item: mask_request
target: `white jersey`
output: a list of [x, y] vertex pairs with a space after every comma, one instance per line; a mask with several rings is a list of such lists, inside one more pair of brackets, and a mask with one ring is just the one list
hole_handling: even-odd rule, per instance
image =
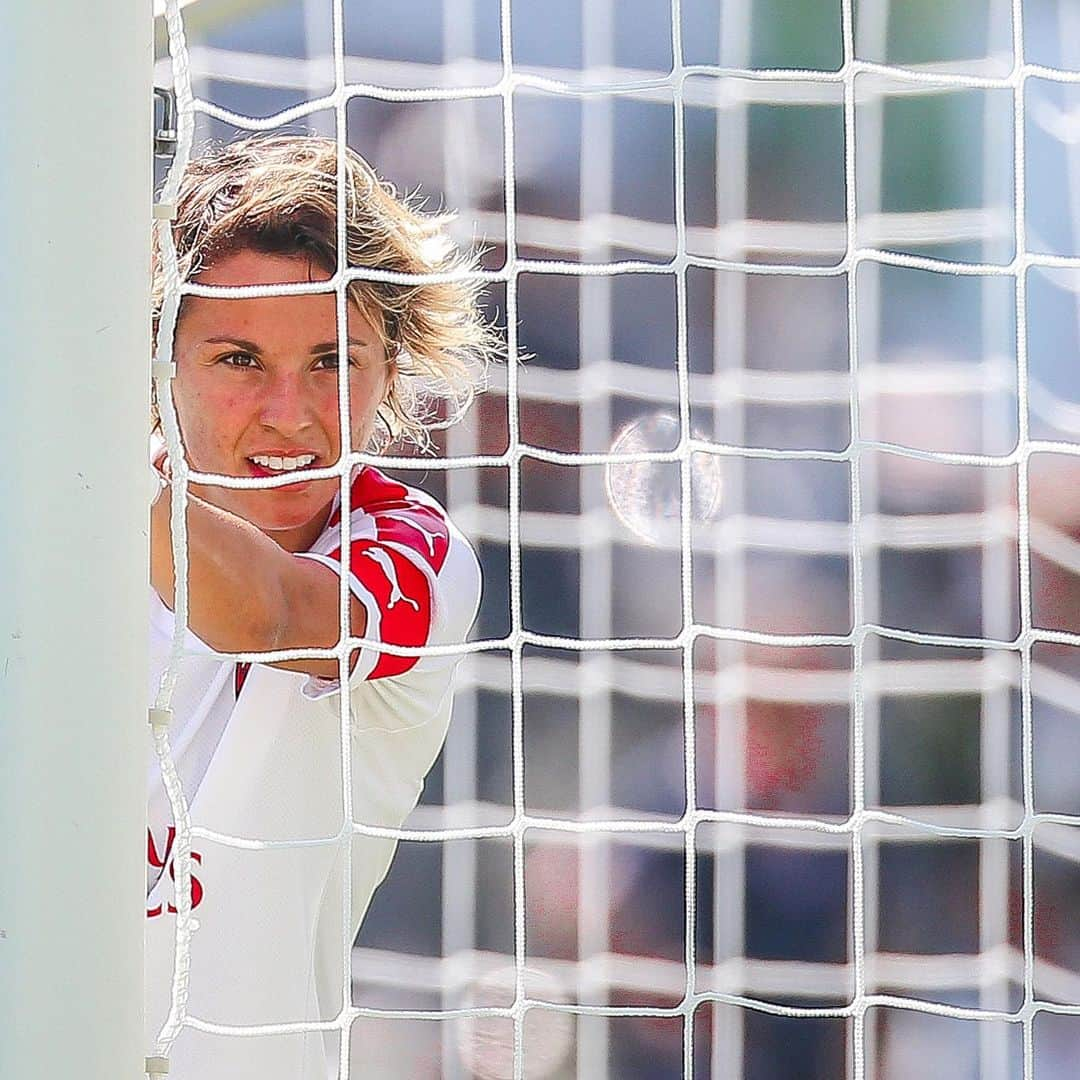
[[[343, 802], [339, 683], [256, 664], [248, 670], [214, 659], [192, 634], [175, 697], [177, 759], [194, 827], [192, 900], [199, 927], [192, 937], [188, 1017], [207, 1023], [244, 1026], [334, 1020], [346, 1002], [349, 951], [374, 891], [388, 870], [397, 840], [352, 833]], [[475, 617], [480, 597], [480, 570], [472, 549], [434, 499], [365, 466], [351, 486], [351, 548], [346, 557], [351, 589], [367, 610], [367, 638], [399, 646], [463, 643]], [[450, 714], [455, 656], [404, 657], [366, 648], [357, 660], [349, 686], [352, 819], [362, 825], [397, 828], [412, 810], [444, 741]], [[326, 1080], [328, 1059], [338, 1054], [337, 1032], [228, 1037], [184, 1027], [170, 1052], [170, 1080], [223, 1080], [256, 1075], [262, 1080]], [[175, 940], [171, 849], [174, 835], [162, 798], [160, 772], [150, 765], [146, 974], [147, 1053], [151, 1052], [170, 1009]], [[341, 573], [340, 513], [335, 509], [322, 536], [303, 557], [317, 559]], [[162, 606], [152, 627], [152, 678], [163, 669], [172, 615]], [[346, 854], [351, 854], [348, 918], [343, 908]]]

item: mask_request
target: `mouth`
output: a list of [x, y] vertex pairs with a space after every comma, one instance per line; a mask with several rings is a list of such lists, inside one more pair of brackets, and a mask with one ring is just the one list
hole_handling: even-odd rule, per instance
[[295, 473], [302, 476], [303, 471], [318, 464], [319, 460], [318, 455], [308, 452], [292, 455], [257, 454], [247, 457], [246, 460], [251, 474], [257, 477], [273, 477]]

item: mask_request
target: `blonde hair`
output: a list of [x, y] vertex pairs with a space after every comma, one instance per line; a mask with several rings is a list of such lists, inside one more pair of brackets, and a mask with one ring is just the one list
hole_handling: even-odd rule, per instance
[[[305, 256], [332, 274], [337, 269], [337, 146], [335, 140], [307, 135], [256, 136], [214, 147], [190, 162], [180, 186], [173, 231], [181, 278], [187, 281], [218, 259], [241, 250]], [[373, 439], [378, 450], [398, 440], [415, 442], [422, 450], [430, 447], [430, 430], [458, 421], [482, 386], [487, 364], [501, 354], [501, 339], [479, 310], [482, 282], [457, 276], [437, 283], [393, 283], [359, 280], [348, 283], [349, 296], [378, 329], [388, 358], [396, 362], [396, 373], [377, 415], [386, 430]], [[347, 265], [411, 275], [450, 274], [477, 269], [478, 251], [460, 251], [445, 233], [453, 214], [423, 214], [409, 196], [401, 196], [350, 148], [344, 163]], [[153, 255], [153, 307], [155, 334], [163, 302], [164, 280], [156, 237]]]

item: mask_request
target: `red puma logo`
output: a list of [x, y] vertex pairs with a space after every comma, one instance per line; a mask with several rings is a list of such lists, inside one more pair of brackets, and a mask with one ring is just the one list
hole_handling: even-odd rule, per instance
[[[175, 862], [170, 858], [176, 833], [175, 826], [169, 826], [163, 855], [159, 855], [153, 836], [149, 828], [147, 830], [147, 857], [149, 866], [162, 870], [167, 864], [170, 879], [175, 883]], [[203, 886], [193, 872], [191, 878], [191, 897], [193, 910], [200, 904], [204, 893]], [[175, 915], [177, 908], [170, 902], [164, 909], [160, 904], [155, 908], [147, 908], [147, 919], [163, 915], [163, 910]], [[192, 851], [191, 857], [197, 864], [202, 862], [200, 853]]]

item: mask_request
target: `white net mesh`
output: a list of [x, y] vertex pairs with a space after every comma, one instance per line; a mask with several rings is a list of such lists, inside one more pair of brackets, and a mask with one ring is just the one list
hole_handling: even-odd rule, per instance
[[[187, 1011], [192, 839], [269, 851], [275, 843], [222, 835], [188, 819], [178, 783], [169, 785], [176, 817], [177, 957], [173, 1010], [156, 1051], [165, 1054], [184, 1026], [231, 1037], [338, 1029], [340, 1076], [1021, 1076], [1071, 1076], [1080, 1010], [1080, 943], [1066, 917], [1079, 891], [1075, 780], [1080, 509], [1073, 494], [1080, 420], [1077, 205], [1075, 13], [1068, 3], [894, 4], [590, 0], [555, 10], [532, 0], [448, 0], [390, 5], [307, 1], [243, 11], [204, 0], [187, 8], [190, 49], [175, 4], [168, 5], [169, 73], [180, 101], [180, 149], [161, 201], [169, 202], [194, 140], [298, 125], [359, 149], [388, 177], [458, 207], [461, 238], [490, 244], [483, 270], [512, 358], [466, 422], [446, 432], [435, 459], [383, 459], [436, 492], [482, 555], [486, 598], [464, 662], [450, 738], [357, 941], [342, 957], [342, 1011], [333, 1021], [254, 1026], [216, 1023]], [[174, 537], [184, 578], [186, 468], [177, 469]], [[174, 275], [159, 358], [167, 362], [180, 293]], [[375, 275], [341, 265], [332, 281], [342, 319], [346, 281]], [[174, 413], [164, 410], [172, 461], [181, 461]], [[343, 800], [351, 822], [349, 754], [343, 751]], [[187, 616], [178, 589], [176, 660]], [[348, 703], [342, 703], [342, 751], [350, 747]]]

